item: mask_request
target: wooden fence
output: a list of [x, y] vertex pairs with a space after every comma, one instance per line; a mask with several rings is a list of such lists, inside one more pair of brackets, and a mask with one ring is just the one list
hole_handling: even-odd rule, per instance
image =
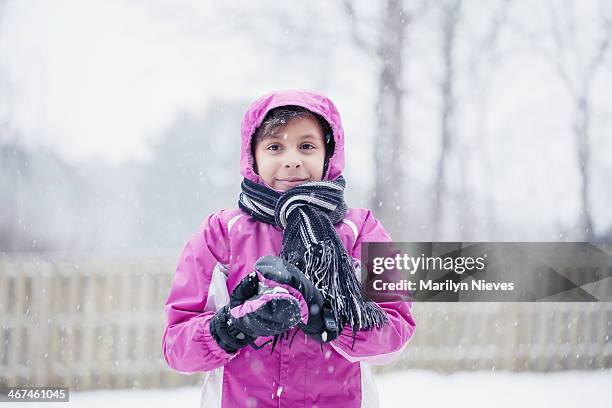
[[[181, 375], [168, 368], [162, 356], [161, 346], [164, 324], [163, 306], [171, 284], [177, 256], [135, 257], [128, 259], [76, 259], [68, 257], [14, 256], [0, 255], [0, 385], [64, 385], [76, 390], [103, 388], [138, 388], [169, 387], [200, 383], [201, 375]], [[374, 368], [379, 372], [403, 368], [426, 368], [442, 371], [469, 370], [533, 370], [596, 369], [612, 367], [612, 303], [417, 303], [412, 307], [418, 329], [401, 359], [392, 365]]]

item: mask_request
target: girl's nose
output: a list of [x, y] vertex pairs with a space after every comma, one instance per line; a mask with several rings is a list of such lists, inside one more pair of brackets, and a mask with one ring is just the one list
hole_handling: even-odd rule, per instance
[[288, 168], [300, 168], [302, 164], [301, 161], [297, 160], [290, 160], [286, 161], [284, 166]]
[[298, 155], [294, 154], [288, 154], [285, 160], [284, 166], [287, 168], [299, 168], [303, 165]]

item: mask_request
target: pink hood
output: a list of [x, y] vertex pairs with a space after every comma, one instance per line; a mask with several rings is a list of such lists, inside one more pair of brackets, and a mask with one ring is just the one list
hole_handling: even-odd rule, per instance
[[280, 106], [289, 105], [301, 106], [320, 115], [327, 120], [332, 129], [335, 142], [335, 150], [330, 159], [327, 173], [322, 177], [326, 180], [334, 179], [340, 175], [344, 168], [344, 133], [339, 112], [331, 100], [324, 95], [312, 91], [298, 90], [279, 90], [262, 96], [250, 105], [244, 114], [241, 126], [241, 149], [240, 172], [246, 178], [254, 182], [265, 185], [261, 177], [253, 171], [253, 160], [250, 147], [252, 135], [270, 110]]

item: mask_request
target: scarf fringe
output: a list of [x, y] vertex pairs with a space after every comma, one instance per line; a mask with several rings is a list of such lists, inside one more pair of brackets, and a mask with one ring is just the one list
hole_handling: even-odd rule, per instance
[[303, 256], [303, 272], [322, 293], [326, 301], [330, 303], [336, 319], [342, 326], [349, 324], [353, 329], [360, 330], [376, 327], [382, 327], [389, 321], [386, 314], [378, 305], [364, 298], [353, 263], [345, 253], [338, 253], [337, 245], [333, 245], [331, 241], [327, 240], [308, 245]]

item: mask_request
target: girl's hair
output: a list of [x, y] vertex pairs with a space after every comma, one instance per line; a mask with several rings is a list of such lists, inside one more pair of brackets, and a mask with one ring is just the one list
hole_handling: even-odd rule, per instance
[[257, 165], [255, 161], [255, 148], [258, 141], [263, 140], [286, 126], [292, 119], [303, 118], [312, 119], [320, 125], [324, 139], [325, 147], [325, 158], [324, 162], [323, 175], [326, 175], [329, 159], [334, 154], [335, 143], [331, 126], [322, 116], [301, 106], [293, 105], [285, 105], [270, 110], [255, 131], [251, 140], [251, 153], [255, 173], [257, 173]]

